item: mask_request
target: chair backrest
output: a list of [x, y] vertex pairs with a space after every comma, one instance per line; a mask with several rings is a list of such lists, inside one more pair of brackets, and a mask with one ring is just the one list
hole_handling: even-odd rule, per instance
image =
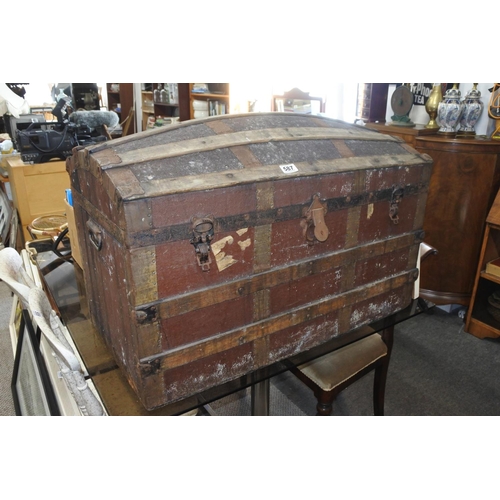
[[293, 89], [280, 95], [273, 95], [271, 106], [272, 111], [293, 112], [298, 112], [310, 114], [318, 114], [313, 112], [314, 103], [318, 103], [319, 113], [324, 113], [326, 106], [325, 100], [321, 97], [317, 97], [311, 96], [307, 93], [297, 88], [293, 88]]

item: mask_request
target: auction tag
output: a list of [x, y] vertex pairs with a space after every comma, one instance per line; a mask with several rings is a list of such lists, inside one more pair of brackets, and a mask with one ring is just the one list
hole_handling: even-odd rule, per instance
[[280, 165], [281, 170], [286, 174], [290, 174], [296, 172], [298, 172], [298, 168], [293, 164], [287, 164], [285, 165]]

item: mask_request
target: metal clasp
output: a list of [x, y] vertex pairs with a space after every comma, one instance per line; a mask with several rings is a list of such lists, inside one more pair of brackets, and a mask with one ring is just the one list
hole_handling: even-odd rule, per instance
[[398, 216], [399, 209], [399, 205], [401, 201], [404, 194], [404, 188], [397, 186], [393, 186], [393, 189], [391, 197], [389, 215], [390, 218], [394, 224], [399, 224], [399, 214]]
[[325, 216], [327, 212], [326, 204], [321, 203], [319, 194], [314, 194], [312, 203], [309, 208], [305, 210], [304, 216], [305, 220], [300, 221], [304, 230], [304, 234], [309, 244], [313, 244], [315, 240], [322, 242], [328, 238], [329, 234], [329, 230], [325, 223]]
[[212, 262], [210, 255], [210, 243], [214, 235], [214, 220], [212, 216], [208, 216], [204, 217], [192, 217], [192, 224], [193, 236], [190, 242], [195, 248], [198, 264], [202, 269], [205, 272], [210, 270], [210, 265]]

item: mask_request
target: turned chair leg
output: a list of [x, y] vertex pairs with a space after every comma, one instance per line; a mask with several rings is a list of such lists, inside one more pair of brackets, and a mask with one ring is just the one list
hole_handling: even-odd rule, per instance
[[316, 405], [317, 412], [317, 416], [330, 416], [332, 412], [333, 408], [333, 404], [336, 395], [333, 391], [329, 392], [319, 390], [315, 394], [317, 401], [317, 407]]

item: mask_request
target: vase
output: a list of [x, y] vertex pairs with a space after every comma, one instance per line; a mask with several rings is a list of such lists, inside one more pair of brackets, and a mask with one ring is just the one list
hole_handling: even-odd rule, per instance
[[439, 134], [450, 135], [455, 135], [460, 121], [463, 109], [463, 104], [461, 101], [461, 94], [458, 88], [458, 84], [454, 83], [452, 89], [447, 90], [443, 99], [438, 106], [438, 114], [437, 116], [440, 127], [438, 131]]
[[483, 111], [484, 106], [481, 100], [481, 92], [477, 90], [477, 83], [474, 83], [472, 89], [468, 92], [463, 101], [463, 111], [460, 123], [460, 127], [457, 135], [476, 135], [475, 126], [479, 119]]
[[426, 128], [431, 129], [438, 129], [439, 125], [436, 120], [439, 103], [442, 101], [443, 97], [441, 89], [441, 84], [439, 83], [434, 85], [425, 105], [425, 109], [430, 118]]

